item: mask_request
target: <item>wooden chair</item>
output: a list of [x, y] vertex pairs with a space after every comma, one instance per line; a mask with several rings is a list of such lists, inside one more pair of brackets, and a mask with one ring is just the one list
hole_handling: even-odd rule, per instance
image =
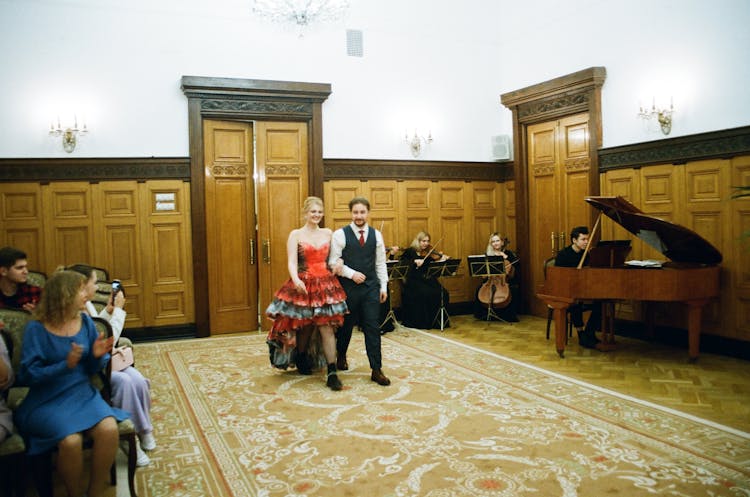
[[[137, 497], [135, 489], [134, 478], [137, 466], [136, 437], [135, 427], [130, 418], [118, 423], [118, 428], [120, 441], [126, 442], [128, 449], [127, 455], [128, 461], [128, 484], [131, 497]], [[105, 382], [101, 389], [102, 395], [107, 402], [111, 404], [111, 394], [112, 394], [110, 381], [111, 375], [111, 362], [108, 362], [105, 371]], [[113, 335], [111, 326], [107, 321], [101, 318], [95, 317], [92, 319], [98, 331], [103, 332], [107, 338]], [[116, 465], [113, 464], [111, 471], [111, 483], [116, 486]]]
[[47, 277], [46, 273], [40, 271], [34, 270], [29, 270], [28, 273], [27, 283], [31, 285], [39, 287], [43, 289], [46, 283]]
[[107, 299], [109, 299], [109, 297], [112, 292], [112, 283], [107, 280], [97, 280], [97, 294], [106, 295]]
[[[15, 497], [24, 497], [26, 488], [26, 447], [23, 439], [15, 429], [10, 436], [0, 443], [0, 473], [2, 484], [0, 494]], [[30, 318], [30, 314], [24, 310], [6, 309], [0, 309], [0, 320], [4, 323], [3, 338], [6, 342], [11, 358], [11, 366], [17, 375], [20, 365], [21, 347], [23, 334], [26, 324]], [[11, 387], [8, 392], [7, 404], [13, 411], [27, 392], [27, 388]]]
[[109, 281], [109, 275], [107, 270], [103, 268], [95, 267], [92, 266], [93, 271], [96, 273], [97, 277], [98, 280], [107, 281]]
[[[550, 329], [553, 318], [554, 308], [547, 304], [547, 310], [546, 339], [549, 340], [550, 336]], [[572, 331], [573, 327], [572, 320], [570, 314], [570, 309], [566, 310], [565, 323], [568, 332], [566, 339], [572, 336]], [[543, 274], [546, 280], [547, 268], [555, 265], [555, 256], [545, 259], [543, 269]]]

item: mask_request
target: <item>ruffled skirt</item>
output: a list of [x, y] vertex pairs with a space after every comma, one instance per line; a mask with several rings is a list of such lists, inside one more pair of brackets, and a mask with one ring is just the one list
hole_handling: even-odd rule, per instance
[[295, 286], [291, 279], [287, 280], [281, 288], [277, 291], [273, 300], [266, 310], [266, 315], [274, 321], [269, 338], [276, 338], [274, 334], [300, 329], [307, 326], [318, 326], [329, 325], [337, 328], [343, 324], [344, 316], [348, 311], [346, 303], [346, 295], [337, 278], [331, 273], [319, 276], [302, 273], [299, 277], [305, 284], [308, 293], [302, 293]]

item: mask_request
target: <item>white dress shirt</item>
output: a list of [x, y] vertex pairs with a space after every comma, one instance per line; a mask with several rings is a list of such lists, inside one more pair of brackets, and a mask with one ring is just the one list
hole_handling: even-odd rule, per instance
[[[375, 269], [379, 280], [381, 292], [387, 292], [388, 277], [386, 263], [386, 255], [384, 241], [381, 233], [374, 228], [376, 247]], [[338, 260], [342, 258], [342, 252], [346, 245], [346, 240], [344, 228], [340, 228], [333, 232], [329, 256], [329, 265], [334, 266]], [[364, 230], [363, 234], [366, 242], [369, 234], [369, 225], [366, 224], [362, 227], [358, 227], [352, 222], [350, 226], [358, 239], [360, 230]], [[352, 280], [355, 271], [344, 264], [341, 276]]]

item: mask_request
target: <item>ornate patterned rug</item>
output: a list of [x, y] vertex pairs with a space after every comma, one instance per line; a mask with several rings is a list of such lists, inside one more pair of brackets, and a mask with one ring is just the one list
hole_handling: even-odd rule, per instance
[[595, 387], [429, 333], [402, 329], [383, 338], [384, 369], [394, 382], [387, 388], [371, 382], [361, 334], [355, 333], [350, 350], [350, 370], [340, 375], [346, 389], [337, 393], [326, 388], [323, 371], [308, 377], [270, 367], [264, 336], [248, 335], [137, 345], [138, 367], [151, 379], [154, 401], [152, 412], [159, 447], [151, 454], [152, 464], [136, 472], [139, 497], [362, 496], [396, 497], [559, 496], [750, 496], [750, 435]]

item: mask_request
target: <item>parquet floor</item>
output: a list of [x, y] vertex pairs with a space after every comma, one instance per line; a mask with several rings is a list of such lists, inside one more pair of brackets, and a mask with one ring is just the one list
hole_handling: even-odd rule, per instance
[[433, 330], [429, 331], [455, 340], [602, 387], [750, 433], [750, 362], [729, 357], [702, 353], [698, 361], [692, 364], [687, 361], [687, 350], [666, 345], [617, 336], [617, 350], [605, 353], [579, 347], [576, 337], [571, 338], [565, 352], [565, 358], [559, 358], [554, 345], [554, 324], [549, 342], [545, 337], [546, 319], [530, 316], [521, 316], [521, 322], [512, 324], [480, 321], [471, 316], [451, 316], [451, 326], [443, 331]]

